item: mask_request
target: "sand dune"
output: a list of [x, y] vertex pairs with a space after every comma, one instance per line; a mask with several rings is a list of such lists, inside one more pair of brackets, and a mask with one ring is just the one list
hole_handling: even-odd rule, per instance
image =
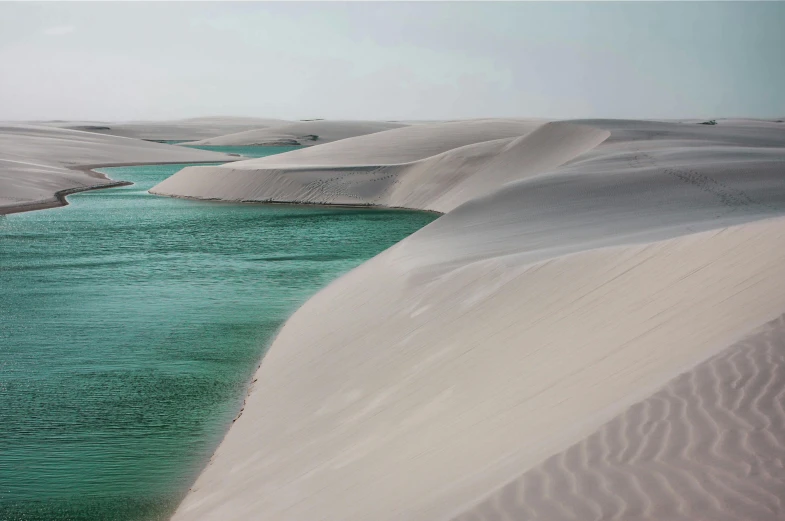
[[32, 125], [77, 130], [117, 136], [148, 140], [198, 140], [233, 133], [276, 126], [291, 123], [284, 120], [268, 118], [230, 117], [203, 117], [169, 121], [96, 122], [84, 121], [62, 121], [28, 122]]
[[[519, 138], [542, 126], [541, 122], [482, 120], [413, 126], [345, 140], [311, 148], [217, 167], [191, 168], [168, 179], [152, 189], [151, 193], [197, 198], [219, 198], [227, 200], [294, 202], [396, 206], [441, 210], [446, 205], [478, 195], [477, 187], [462, 191], [461, 185], [472, 175], [483, 176], [480, 166], [489, 163], [506, 161], [514, 163], [514, 157], [548, 139], [575, 141], [574, 145], [565, 145], [551, 161], [559, 159], [564, 162], [608, 134], [588, 127], [571, 126], [563, 123], [546, 126], [532, 139]], [[490, 179], [474, 183], [492, 188], [501, 181]], [[438, 199], [447, 200], [451, 202], [429, 205]], [[584, 143], [579, 136], [589, 136]]]
[[777, 520], [785, 511], [785, 468], [781, 459], [785, 448], [785, 316], [781, 316], [750, 336], [671, 381], [661, 390], [632, 406], [579, 443], [551, 457], [500, 489], [481, 503], [456, 517], [454, 521], [532, 520], [666, 519], [675, 521], [714, 520]]
[[741, 120], [720, 120], [716, 126], [701, 125], [695, 121], [689, 122], [668, 122], [629, 120], [574, 120], [574, 122], [608, 130], [613, 133], [607, 144], [617, 142], [648, 141], [658, 141], [665, 146], [670, 141], [673, 145], [688, 146], [701, 146], [710, 144], [751, 147], [785, 147], [785, 125], [773, 123], [769, 121]]
[[227, 155], [87, 132], [27, 125], [1, 125], [0, 130], [0, 213], [43, 207], [56, 206], [60, 203], [55, 193], [67, 190], [77, 190], [106, 185], [112, 181], [103, 176], [78, 167], [83, 165], [217, 161], [225, 161], [234, 159]]
[[489, 119], [413, 125], [294, 151], [289, 153], [245, 161], [242, 168], [254, 169], [260, 166], [269, 167], [275, 166], [292, 168], [303, 166], [358, 166], [398, 164], [419, 160], [466, 145], [497, 139], [517, 137], [527, 134], [545, 122], [538, 120], [509, 120]]
[[[216, 197], [227, 200], [293, 202], [374, 205], [416, 208], [445, 212], [467, 200], [491, 191], [505, 182], [526, 177], [526, 172], [537, 173], [560, 165], [591, 148], [607, 137], [608, 132], [566, 123], [549, 123], [524, 136], [463, 146], [419, 161], [387, 166], [370, 165], [357, 167], [284, 167], [286, 161], [296, 161], [295, 152], [282, 155], [272, 167], [261, 169], [258, 161], [246, 161], [215, 167], [193, 167], [166, 180], [152, 189], [152, 193], [199, 198]], [[542, 148], [545, 143], [557, 142], [559, 146]]]
[[[768, 182], [777, 182], [778, 163], [783, 159], [781, 146], [785, 143], [785, 130], [774, 132], [765, 127], [709, 127], [674, 123], [607, 121], [558, 122], [554, 123], [486, 120], [413, 126], [278, 155], [220, 166], [187, 168], [152, 189], [152, 193], [193, 198], [217, 198], [235, 201], [261, 201], [375, 205], [446, 211], [486, 193], [507, 182], [519, 181], [537, 174], [548, 173], [598, 144], [605, 137], [603, 145], [584, 158], [576, 172], [624, 172], [649, 169], [662, 175], [664, 166], [714, 171], [721, 161], [712, 158], [730, 158], [733, 162], [744, 161], [757, 172], [763, 162], [772, 173]], [[517, 141], [508, 133], [519, 133]], [[536, 129], [531, 137], [524, 137]]]
[[[382, 205], [437, 210], [446, 215], [320, 291], [288, 320], [260, 367], [242, 413], [174, 517], [178, 520], [303, 519], [377, 520], [492, 519], [708, 519], [700, 513], [719, 513], [716, 519], [781, 519], [785, 512], [772, 498], [785, 496], [776, 460], [763, 469], [760, 461], [778, 456], [783, 394], [772, 394], [779, 369], [757, 362], [725, 368], [740, 339], [785, 312], [785, 147], [785, 133], [767, 123], [725, 121], [713, 127], [686, 122], [583, 121], [551, 123], [489, 120], [408, 127], [217, 168], [187, 168], [155, 188], [155, 192], [185, 197]], [[691, 422], [651, 424], [666, 414], [665, 402], [691, 408]], [[643, 489], [599, 490], [619, 480], [619, 457]], [[728, 390], [758, 395], [753, 411], [741, 410]], [[637, 434], [609, 441], [615, 425], [639, 425]], [[782, 356], [771, 350], [744, 356], [767, 360]], [[660, 429], [665, 437], [647, 437], [645, 429]], [[752, 420], [758, 418], [746, 431], [730, 428]], [[710, 422], [724, 421], [720, 435]]]
[[232, 146], [248, 145], [277, 146], [303, 145], [307, 146], [323, 144], [339, 140], [388, 130], [405, 126], [400, 123], [368, 121], [336, 121], [318, 120], [295, 122], [274, 126], [270, 128], [254, 129], [200, 140], [186, 143], [192, 145]]
[[394, 247], [317, 294], [287, 322], [261, 366], [243, 412], [182, 505], [174, 519], [447, 519], [553, 454], [568, 448], [683, 370], [730, 344], [741, 331], [749, 331], [785, 305], [785, 222], [778, 220], [682, 237], [657, 243], [588, 251], [521, 266], [513, 256], [477, 262], [439, 274], [414, 271], [400, 260], [418, 253]]

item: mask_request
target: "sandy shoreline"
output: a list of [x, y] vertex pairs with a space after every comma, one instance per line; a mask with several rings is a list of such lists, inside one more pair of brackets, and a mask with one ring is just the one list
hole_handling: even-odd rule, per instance
[[59, 205], [57, 194], [67, 190], [97, 187], [96, 179], [104, 179], [90, 170], [95, 167], [143, 164], [184, 163], [218, 163], [237, 160], [237, 157], [215, 152], [148, 142], [141, 140], [70, 129], [26, 124], [0, 124], [0, 211], [6, 212], [12, 209], [39, 208], [43, 205]]
[[[58, 191], [54, 193], [55, 200], [25, 203], [17, 205], [13, 205], [0, 207], [0, 215], [7, 215], [17, 213], [62, 207], [69, 204], [66, 198], [69, 195], [86, 191], [133, 185], [133, 182], [123, 181], [116, 181], [104, 174], [96, 171], [97, 169], [104, 168], [131, 166], [138, 166], [162, 164], [188, 164], [187, 162], [173, 161], [168, 162], [153, 162], [112, 163], [102, 164], [80, 165], [72, 167], [73, 170], [80, 171], [92, 177], [109, 181], [104, 184], [99, 184], [92, 186], [71, 188]], [[225, 161], [227, 162], [236, 161], [237, 159]]]
[[52, 201], [47, 201], [27, 203], [15, 206], [0, 207], [0, 215], [8, 215], [17, 213], [62, 207], [69, 204], [65, 196], [87, 191], [131, 185], [134, 183], [123, 181], [117, 181], [88, 187], [84, 187], [61, 190], [54, 194], [56, 200]]
[[[276, 200], [236, 200], [229, 201], [219, 198], [209, 198], [181, 195], [166, 195], [166, 197], [196, 201], [221, 202], [235, 204], [274, 205], [297, 206], [323, 208], [327, 209], [332, 208], [382, 210], [398, 210], [412, 212], [421, 212], [440, 215], [444, 213], [436, 210], [421, 209], [402, 206], [390, 206], [370, 204], [352, 204], [324, 203], [293, 200], [294, 201]], [[161, 195], [154, 192], [149, 192], [155, 195]]]

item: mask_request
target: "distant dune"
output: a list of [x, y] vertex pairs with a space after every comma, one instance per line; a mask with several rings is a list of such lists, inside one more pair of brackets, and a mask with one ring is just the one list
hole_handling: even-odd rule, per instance
[[498, 171], [485, 175], [480, 167], [489, 165], [492, 171], [504, 161], [515, 162], [515, 158], [551, 135], [574, 141], [553, 155], [543, 154], [538, 160], [562, 162], [607, 136], [607, 132], [564, 124], [553, 124], [542, 129], [532, 138], [524, 137], [544, 124], [539, 121], [480, 120], [475, 121], [417, 125], [340, 141], [287, 153], [211, 168], [188, 168], [153, 188], [152, 193], [185, 197], [248, 201], [303, 202], [325, 204], [351, 204], [392, 206], [444, 211], [444, 205], [466, 200], [459, 193], [475, 198], [483, 188], [464, 189], [472, 176], [483, 187], [497, 186], [506, 173]]
[[[490, 119], [453, 122], [418, 124], [331, 143], [320, 146], [294, 151], [259, 164], [279, 164], [287, 167], [302, 166], [360, 166], [398, 164], [422, 159], [466, 145], [502, 138], [518, 137], [527, 134], [544, 122], [539, 120], [508, 120]], [[245, 166], [251, 170], [255, 167], [250, 163]]]
[[290, 123], [285, 120], [266, 118], [232, 117], [206, 117], [167, 121], [96, 122], [84, 121], [62, 121], [28, 122], [33, 125], [79, 130], [117, 136], [148, 140], [196, 140], [254, 129], [264, 128]]
[[256, 129], [185, 143], [191, 145], [236, 146], [258, 145], [263, 146], [282, 146], [301, 145], [306, 146], [317, 145], [339, 140], [388, 130], [405, 126], [399, 123], [364, 121], [337, 121], [315, 120], [288, 123], [267, 128]]
[[29, 125], [0, 123], [0, 213], [55, 206], [62, 204], [55, 194], [65, 191], [76, 191], [111, 184], [113, 181], [80, 166], [104, 164], [118, 164], [226, 161], [235, 158], [222, 154], [82, 131]]
[[595, 120], [562, 122], [482, 120], [415, 125], [224, 166], [186, 168], [151, 191], [172, 196], [232, 200], [392, 206], [439, 211], [446, 215], [323, 289], [288, 320], [259, 368], [242, 413], [176, 513], [174, 520], [337, 519], [348, 521], [635, 519], [777, 520], [785, 518], [785, 468], [781, 460], [785, 428], [785, 343], [781, 342], [785, 298], [785, 125], [770, 121], [720, 120], [715, 123]]

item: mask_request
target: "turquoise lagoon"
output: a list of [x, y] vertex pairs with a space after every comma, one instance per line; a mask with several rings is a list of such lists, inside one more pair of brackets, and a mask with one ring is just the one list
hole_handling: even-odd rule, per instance
[[[0, 217], [0, 519], [4, 521], [102, 521], [155, 520], [168, 518], [238, 412], [248, 382], [263, 353], [286, 318], [311, 295], [331, 281], [435, 219], [434, 214], [376, 209], [334, 209], [322, 207], [209, 203], [152, 196], [145, 191], [185, 165], [158, 165], [103, 169], [113, 179], [133, 181], [134, 185], [72, 195], [68, 207]], [[256, 147], [256, 156], [285, 150]]]
[[296, 146], [294, 147], [278, 147], [256, 146], [189, 146], [185, 147], [237, 155], [242, 159], [263, 157], [279, 153], [298, 149], [303, 147]]

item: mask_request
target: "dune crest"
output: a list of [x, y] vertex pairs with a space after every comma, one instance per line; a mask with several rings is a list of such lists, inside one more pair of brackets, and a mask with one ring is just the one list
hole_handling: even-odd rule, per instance
[[[294, 151], [266, 161], [253, 160], [215, 167], [193, 167], [180, 172], [151, 189], [151, 193], [194, 198], [219, 198], [223, 200], [329, 204], [369, 205], [413, 208], [446, 212], [466, 201], [493, 191], [503, 184], [555, 168], [594, 147], [610, 135], [608, 131], [567, 123], [524, 124], [498, 125], [494, 122], [467, 122], [466, 128], [458, 123], [432, 125], [430, 131], [437, 143], [426, 142], [420, 149], [405, 154], [425, 155], [456, 143], [462, 145], [415, 161], [386, 165], [382, 162], [387, 156], [370, 147], [367, 159], [379, 159], [378, 163], [353, 166], [320, 166], [337, 161], [338, 157], [357, 157], [363, 144], [354, 139], [334, 143], [334, 150], [318, 146], [303, 160], [301, 151]], [[410, 127], [375, 135], [383, 137], [378, 142], [393, 140], [396, 136], [411, 139], [411, 134], [420, 135], [424, 128]], [[482, 141], [488, 128], [495, 129], [494, 135], [526, 131], [523, 136]]]

